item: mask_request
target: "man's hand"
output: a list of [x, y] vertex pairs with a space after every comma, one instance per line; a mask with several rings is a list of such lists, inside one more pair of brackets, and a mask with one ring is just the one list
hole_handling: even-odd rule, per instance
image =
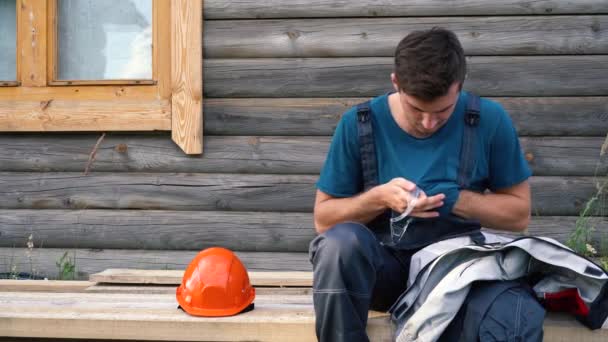
[[[385, 207], [389, 208], [398, 213], [401, 213], [405, 211], [408, 205], [408, 200], [411, 200], [411, 192], [416, 189], [416, 185], [412, 182], [400, 177], [393, 179], [389, 182], [375, 188], [373, 191], [377, 191]], [[439, 216], [439, 212], [431, 210], [442, 206], [445, 195], [443, 194], [439, 194], [429, 197], [421, 190], [421, 194], [416, 203], [410, 215], [411, 216], [423, 218], [435, 217]]]
[[[336, 224], [341, 222], [350, 221], [359, 222], [365, 224], [372, 220], [388, 208], [400, 213], [404, 212], [407, 207], [408, 199], [411, 195], [410, 192], [416, 188], [415, 184], [403, 178], [395, 178], [389, 182], [375, 187], [367, 191], [351, 197], [337, 198], [318, 190], [316, 195], [314, 211], [314, 222], [317, 233], [322, 233]], [[434, 210], [444, 204], [445, 194], [439, 194], [428, 197], [423, 191], [410, 215], [411, 216], [426, 218], [439, 216], [439, 212]]]

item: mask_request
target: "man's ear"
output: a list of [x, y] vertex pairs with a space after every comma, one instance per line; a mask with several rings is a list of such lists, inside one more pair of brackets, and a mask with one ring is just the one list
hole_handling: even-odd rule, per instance
[[391, 82], [395, 91], [397, 92], [401, 91], [400, 90], [397, 78], [395, 73], [391, 73], [390, 78], [391, 76]]

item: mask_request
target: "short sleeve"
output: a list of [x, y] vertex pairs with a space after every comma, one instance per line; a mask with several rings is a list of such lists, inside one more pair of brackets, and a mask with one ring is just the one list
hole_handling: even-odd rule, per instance
[[334, 133], [323, 168], [316, 184], [317, 188], [328, 195], [335, 197], [350, 197], [359, 193], [362, 191], [362, 174], [360, 162], [360, 155], [358, 141], [358, 135], [355, 109], [351, 109], [343, 115]]
[[503, 188], [511, 187], [524, 181], [530, 177], [532, 173], [523, 155], [516, 130], [510, 118], [501, 106], [500, 108], [500, 118], [495, 132], [491, 141], [489, 171], [489, 189], [493, 191]]

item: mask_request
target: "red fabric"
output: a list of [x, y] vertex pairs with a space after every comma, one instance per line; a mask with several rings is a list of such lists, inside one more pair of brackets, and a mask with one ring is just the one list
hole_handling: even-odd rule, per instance
[[574, 288], [570, 288], [556, 293], [545, 293], [543, 304], [548, 311], [553, 311], [566, 312], [577, 315], [586, 316], [589, 314], [589, 309], [578, 293], [578, 289]]

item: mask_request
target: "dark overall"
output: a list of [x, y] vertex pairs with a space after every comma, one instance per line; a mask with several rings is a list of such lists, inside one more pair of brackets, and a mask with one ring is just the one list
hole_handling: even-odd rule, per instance
[[[437, 219], [414, 219], [408, 228], [403, 240], [395, 241], [390, 231], [389, 221], [390, 211], [375, 219], [366, 226], [352, 222], [338, 224], [316, 238], [311, 242], [309, 251], [310, 260], [313, 265], [313, 298], [316, 317], [316, 331], [318, 339], [323, 342], [355, 341], [369, 341], [366, 331], [366, 327], [369, 310], [387, 311], [399, 296], [406, 288], [411, 256], [421, 248], [431, 243], [447, 238], [464, 234], [473, 236], [475, 240], [481, 242], [480, 224], [476, 221], [466, 221], [455, 216]], [[372, 112], [368, 102], [357, 106], [359, 142], [364, 183], [362, 189], [367, 190], [379, 184], [376, 154], [371, 119]], [[480, 117], [480, 99], [469, 92], [465, 115], [465, 125], [458, 177], [458, 182], [461, 189], [468, 189], [475, 156], [476, 127]]]

